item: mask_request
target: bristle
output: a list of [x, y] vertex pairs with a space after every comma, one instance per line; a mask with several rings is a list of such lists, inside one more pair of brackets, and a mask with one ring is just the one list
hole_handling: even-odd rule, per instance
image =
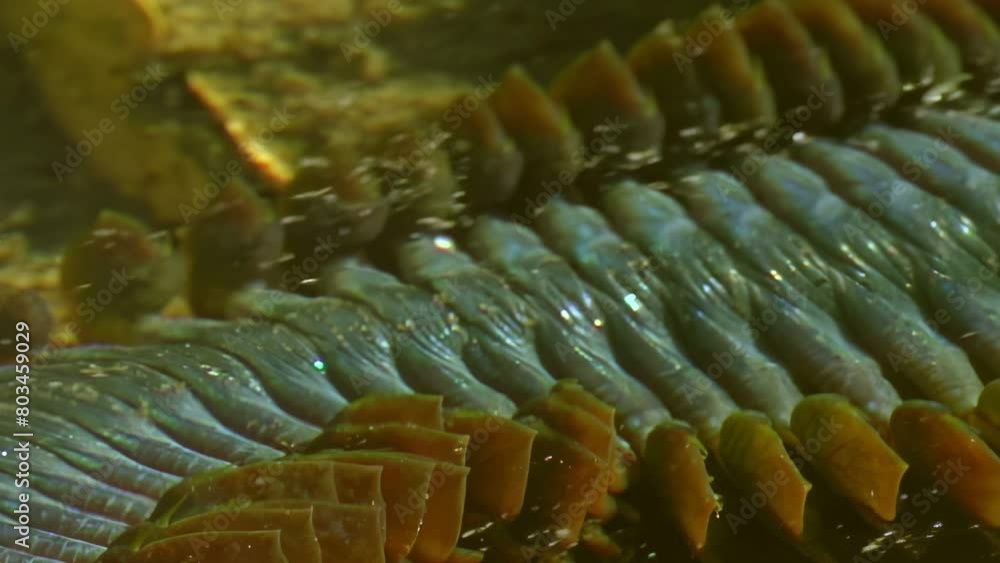
[[61, 269], [61, 285], [80, 331], [81, 338], [86, 341], [131, 342], [131, 325], [144, 315], [157, 313], [174, 297], [180, 293], [184, 273], [180, 257], [174, 254], [163, 233], [153, 234], [137, 220], [117, 213], [106, 211], [101, 213], [94, 224], [65, 251]]
[[273, 270], [281, 254], [283, 232], [269, 206], [249, 189], [233, 184], [223, 189], [216, 200], [212, 202], [193, 220], [186, 237], [190, 274], [188, 294], [192, 308], [197, 315], [208, 317], [221, 317], [224, 313], [223, 307], [231, 294], [251, 285], [264, 283]]

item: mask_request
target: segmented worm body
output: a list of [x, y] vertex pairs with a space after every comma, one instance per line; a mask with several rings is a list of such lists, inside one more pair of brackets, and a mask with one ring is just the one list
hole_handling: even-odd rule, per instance
[[[764, 1], [726, 26], [689, 66], [675, 64], [685, 37], [666, 24], [639, 42], [624, 60], [606, 43], [560, 74], [547, 95], [520, 70], [508, 75], [478, 123], [504, 141], [481, 146], [478, 190], [492, 189], [485, 173], [514, 143], [523, 154], [494, 198], [470, 194], [476, 214], [449, 232], [429, 228], [404, 236], [366, 237], [364, 251], [331, 257], [306, 285], [311, 296], [221, 282], [200, 296], [224, 320], [145, 318], [131, 326], [133, 346], [88, 346], [53, 352], [34, 371], [32, 555], [0, 547], [2, 561], [285, 561], [670, 560], [855, 561], [876, 554], [883, 560], [937, 562], [945, 554], [986, 561], [1000, 551], [1000, 281], [1000, 133], [993, 104], [1000, 43], [995, 2], [934, 2], [879, 42], [870, 31], [892, 14], [889, 3], [853, 0], [823, 3]], [[519, 196], [565, 172], [567, 189], [535, 212], [520, 215], [508, 185], [520, 177]], [[0, 368], [0, 449], [13, 450], [14, 368]], [[0, 522], [17, 522], [14, 459], [0, 458]], [[580, 162], [573, 151], [608, 132], [607, 116], [620, 116], [626, 133]], [[918, 89], [955, 78], [964, 68], [976, 80], [909, 100]], [[810, 126], [782, 128], [804, 107]]]

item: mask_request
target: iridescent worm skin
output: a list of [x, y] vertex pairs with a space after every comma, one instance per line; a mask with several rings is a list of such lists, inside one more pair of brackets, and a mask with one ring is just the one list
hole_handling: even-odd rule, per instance
[[[59, 520], [41, 523], [65, 538], [53, 538], [46, 553], [57, 558], [97, 556], [91, 542], [105, 543], [152, 510], [154, 500], [181, 476], [195, 475], [221, 463], [245, 464], [274, 457], [310, 440], [349, 397], [391, 392], [441, 392], [452, 407], [473, 404], [509, 416], [510, 408], [488, 398], [509, 392], [523, 403], [562, 376], [574, 376], [622, 412], [621, 428], [648, 461], [658, 450], [646, 440], [658, 440], [670, 413], [692, 422], [738, 490], [758, 476], [737, 466], [750, 452], [733, 448], [743, 440], [763, 440], [767, 425], [736, 413], [733, 406], [754, 408], [759, 397], [775, 400], [774, 409], [764, 408], [793, 451], [796, 439], [808, 445], [810, 435], [800, 428], [808, 412], [829, 412], [831, 406], [803, 400], [797, 383], [781, 375], [794, 391], [789, 398], [774, 394], [774, 382], [758, 380], [759, 389], [741, 392], [740, 379], [751, 371], [735, 371], [732, 378], [717, 375], [710, 364], [688, 376], [699, 393], [711, 389], [721, 402], [715, 422], [699, 422], [704, 410], [664, 409], [654, 397], [673, 403], [685, 382], [668, 377], [656, 387], [655, 373], [641, 371], [658, 360], [627, 361], [627, 355], [668, 350], [695, 358], [729, 355], [731, 365], [748, 366], [756, 356], [785, 372], [741, 330], [741, 314], [692, 293], [691, 299], [732, 320], [727, 326], [705, 317], [723, 341], [741, 342], [745, 349], [703, 347], [707, 332], [690, 332], [690, 320], [673, 318], [664, 311], [645, 321], [652, 336], [620, 316], [637, 304], [635, 292], [604, 293], [615, 288], [597, 277], [608, 270], [588, 267], [585, 261], [614, 259], [600, 251], [581, 255], [574, 244], [598, 244], [594, 228], [604, 228], [604, 238], [615, 236], [591, 210], [559, 203], [538, 218], [539, 231], [554, 236], [564, 227], [550, 250], [527, 228], [485, 218], [459, 242], [429, 239], [401, 245], [399, 267], [404, 279], [416, 281], [454, 277], [450, 295], [440, 301], [386, 273], [353, 260], [333, 266], [318, 291], [336, 293], [340, 298], [292, 296], [281, 292], [240, 294], [231, 310], [257, 317], [240, 325], [216, 321], [152, 321], [143, 324], [141, 336], [163, 345], [127, 349], [82, 348], [57, 354], [38, 374], [48, 385], [35, 394], [39, 420], [50, 437], [41, 446], [68, 461], [59, 462], [43, 453], [37, 480], [44, 499], [76, 488], [118, 500], [109, 505], [62, 501], [97, 518], [85, 532], [68, 530]], [[519, 312], [513, 318], [532, 328], [520, 335], [538, 388], [528, 392], [488, 371], [480, 350], [506, 341], [503, 325], [486, 324], [466, 334], [461, 325], [476, 320], [474, 309], [491, 314], [484, 295]], [[885, 425], [887, 413], [839, 369], [822, 375], [843, 387], [857, 407]], [[783, 308], [776, 313], [778, 320], [760, 329], [785, 337], [792, 349], [809, 342], [785, 326], [800, 317]], [[665, 268], [644, 283], [647, 288], [662, 274], [664, 288], [651, 295], [674, 305], [684, 290]], [[923, 387], [923, 395], [945, 401], [978, 395], [950, 384]], [[642, 265], [615, 268], [613, 261], [607, 264], [626, 287], [641, 288]], [[478, 271], [490, 293], [464, 292], [461, 280]], [[95, 452], [82, 452], [71, 437], [83, 433], [100, 438]], [[486, 393], [468, 394], [456, 378], [470, 378], [493, 389]], [[709, 531], [709, 547], [744, 540]], [[832, 549], [825, 541], [808, 535], [802, 550]], [[844, 315], [860, 319], [889, 311], [882, 307], [863, 312], [846, 309]], [[649, 351], [627, 344], [636, 336], [649, 339]], [[860, 447], [878, 435], [861, 440], [857, 429], [848, 443]], [[762, 286], [751, 285], [751, 311], [758, 311], [756, 296]], [[825, 481], [834, 489], [844, 486], [836, 472]], [[422, 270], [435, 262], [439, 252], [446, 265], [437, 270]], [[874, 355], [885, 350], [883, 343], [867, 338]], [[642, 381], [652, 386], [642, 391], [620, 392]], [[775, 505], [777, 522], [795, 515]], [[904, 443], [907, 431], [893, 427], [893, 436]], [[466, 246], [479, 263], [456, 254]], [[895, 412], [930, 408], [910, 403]], [[986, 482], [996, 467], [979, 467]], [[601, 286], [591, 289], [575, 270]], [[533, 344], [542, 362], [531, 360]], [[669, 344], [675, 330], [681, 345]], [[673, 486], [653, 480], [652, 488]], [[566, 221], [576, 214], [591, 220]], [[559, 359], [561, 345], [570, 354]], [[923, 365], [920, 355], [908, 360]], [[983, 519], [991, 516], [972, 507]]]
[[[542, 459], [582, 467], [611, 455], [616, 430], [629, 440], [642, 468], [639, 493], [655, 500], [641, 510], [647, 540], [678, 530], [682, 543], [656, 547], [664, 556], [743, 561], [749, 552], [768, 560], [842, 561], [883, 550], [884, 537], [892, 538], [888, 559], [934, 561], [950, 549], [970, 557], [996, 550], [1000, 485], [995, 347], [984, 334], [998, 334], [994, 198], [1000, 140], [988, 92], [995, 71], [997, 36], [992, 20], [971, 18], [975, 4], [931, 2], [882, 44], [870, 35], [891, 12], [891, 3], [858, 0], [820, 8], [797, 2], [766, 2], [740, 18], [689, 67], [674, 66], [671, 54], [683, 54], [684, 36], [667, 25], [649, 35], [623, 60], [604, 44], [558, 78], [550, 98], [521, 73], [511, 74], [490, 108], [526, 157], [523, 177], [546, 183], [552, 170], [573, 169], [561, 202], [515, 222], [484, 216], [455, 234], [369, 246], [379, 268], [353, 256], [325, 265], [306, 298], [282, 292], [241, 292], [241, 282], [224, 285], [234, 296], [222, 310], [250, 321], [145, 321], [134, 335], [151, 345], [132, 348], [84, 348], [58, 353], [38, 373], [39, 464], [39, 548], [49, 560], [92, 560], [129, 526], [144, 522], [169, 485], [197, 483], [200, 475], [298, 452], [341, 412], [351, 412], [365, 395], [439, 393], [449, 408], [472, 407], [519, 420], [541, 437]], [[774, 113], [808, 108], [816, 86], [832, 92], [807, 127], [818, 134], [859, 110], [890, 107], [927, 76], [946, 81], [964, 65], [984, 82], [957, 95], [957, 119], [947, 107], [896, 110], [892, 123], [810, 139]], [[523, 545], [539, 540], [559, 552], [573, 546], [584, 523], [609, 522], [613, 503], [571, 490], [583, 512], [570, 518], [557, 509], [533, 516], [531, 503], [561, 503], [528, 474], [528, 512], [507, 530]], [[737, 155], [738, 171], [712, 168], [727, 145], [713, 141], [718, 119], [760, 120], [776, 129], [749, 144], [766, 150]], [[635, 133], [585, 164], [566, 163], [574, 146], [603, 132], [594, 114], [621, 115]], [[644, 161], [663, 129], [650, 100], [667, 116], [665, 129], [692, 143], [708, 163], [674, 168], [677, 144], [667, 142], [666, 163]], [[900, 147], [927, 147], [937, 123], [954, 126], [958, 135], [939, 163], [916, 163], [922, 174], [912, 178]], [[946, 501], [916, 525], [906, 525], [917, 490], [938, 480], [947, 484]], [[574, 378], [606, 405], [574, 395], [545, 398], [557, 379]], [[491, 535], [475, 547], [502, 561], [511, 545]], [[277, 553], [275, 537], [260, 533], [242, 539]], [[748, 83], [759, 102], [735, 107]], [[840, 233], [827, 212], [859, 226]], [[964, 529], [956, 543], [935, 530]], [[742, 134], [743, 127], [722, 127], [718, 137]], [[3, 505], [3, 519], [15, 521], [14, 506]], [[5, 549], [2, 557], [19, 562], [24, 556]], [[601, 544], [582, 535], [586, 549]]]

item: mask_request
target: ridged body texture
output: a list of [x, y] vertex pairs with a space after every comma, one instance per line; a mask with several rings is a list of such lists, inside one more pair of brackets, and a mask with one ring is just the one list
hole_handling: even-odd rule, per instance
[[[307, 182], [275, 213], [254, 194], [234, 189], [188, 232], [189, 300], [204, 318], [169, 319], [149, 314], [164, 302], [160, 247], [97, 255], [70, 249], [71, 288], [96, 287], [87, 270], [139, 259], [153, 289], [137, 289], [89, 339], [106, 342], [51, 352], [32, 365], [32, 555], [0, 546], [0, 562], [242, 562], [701, 561], [921, 562], [997, 560], [1000, 555], [1000, 135], [997, 108], [1000, 50], [996, 0], [926, 0], [901, 20], [890, 1], [756, 2], [736, 14], [715, 6], [686, 24], [664, 21], [623, 55], [606, 41], [560, 72], [546, 91], [521, 68], [512, 69], [475, 115], [407, 185], [413, 193], [360, 189], [348, 210]], [[16, 519], [15, 459], [0, 457], [0, 536], [11, 546]], [[0, 450], [13, 451], [15, 376], [14, 367], [0, 367]]]

